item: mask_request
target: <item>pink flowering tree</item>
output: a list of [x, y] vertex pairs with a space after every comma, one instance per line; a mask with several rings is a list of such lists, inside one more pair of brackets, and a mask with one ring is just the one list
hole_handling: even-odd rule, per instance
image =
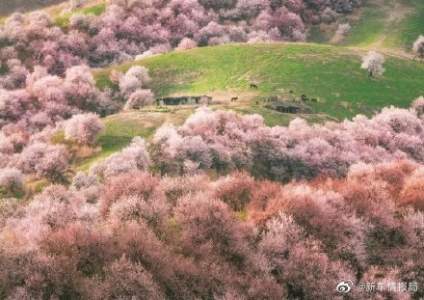
[[3, 169], [0, 169], [0, 191], [2, 192], [14, 194], [19, 193], [23, 190], [24, 186], [24, 179], [23, 175], [21, 171], [15, 168], [7, 168]]
[[138, 89], [132, 93], [131, 94], [128, 99], [124, 107], [124, 108], [128, 110], [131, 109], [139, 109], [145, 106], [153, 104], [154, 100], [154, 94], [148, 89]]
[[65, 138], [72, 141], [76, 141], [78, 144], [85, 145], [91, 145], [95, 144], [98, 137], [100, 133], [104, 130], [104, 126], [99, 117], [94, 114], [90, 113], [88, 114], [82, 114], [73, 116], [73, 117], [65, 122], [64, 127]]
[[133, 93], [145, 86], [151, 81], [148, 71], [145, 67], [137, 66], [132, 66], [119, 80], [119, 86], [120, 90], [123, 95], [128, 97]]
[[44, 177], [54, 182], [63, 180], [68, 168], [68, 162], [69, 156], [65, 147], [58, 145], [51, 145], [41, 142], [37, 142], [25, 148], [20, 155], [18, 163], [23, 172], [30, 174], [34, 174], [40, 177]]
[[90, 171], [101, 178], [110, 178], [119, 174], [123, 173], [127, 173], [133, 171], [141, 170], [145, 170], [149, 167], [150, 163], [150, 158], [145, 141], [139, 137], [135, 137], [129, 146], [128, 146], [121, 151], [112, 155], [105, 160], [93, 166]]

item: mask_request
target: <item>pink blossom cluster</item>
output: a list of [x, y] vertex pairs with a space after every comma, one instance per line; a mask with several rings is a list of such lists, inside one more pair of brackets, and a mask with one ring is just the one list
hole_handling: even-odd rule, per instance
[[152, 104], [154, 101], [154, 95], [152, 91], [147, 88], [151, 80], [148, 69], [144, 67], [140, 66], [132, 66], [125, 74], [117, 73], [112, 73], [110, 76], [112, 81], [116, 81], [119, 87], [119, 91], [121, 96], [127, 99], [124, 109], [138, 109], [144, 106]]
[[112, 178], [120, 174], [130, 172], [147, 170], [150, 164], [150, 158], [145, 141], [139, 137], [135, 137], [130, 144], [121, 151], [110, 156], [103, 161], [94, 165], [90, 170], [92, 174], [97, 176], [101, 178]]
[[113, 101], [110, 95], [97, 89], [91, 70], [86, 66], [74, 66], [67, 69], [63, 76], [50, 75], [45, 67], [36, 66], [33, 71], [26, 73], [23, 79], [22, 87], [16, 86], [12, 89], [0, 88], [0, 168], [17, 168], [26, 174], [33, 174], [39, 177], [46, 177], [54, 181], [63, 179], [68, 166], [68, 161], [71, 157], [65, 147], [53, 144], [52, 140], [54, 135], [63, 129], [65, 139], [83, 145], [93, 145], [103, 126], [98, 115], [89, 112], [95, 112], [102, 116], [115, 111], [122, 105], [117, 101]]
[[83, 145], [91, 145], [95, 144], [97, 137], [105, 127], [97, 115], [90, 113], [88, 114], [81, 114], [73, 116], [73, 117], [65, 122], [64, 130], [65, 138]]
[[295, 119], [286, 127], [266, 127], [261, 116], [255, 115], [242, 116], [233, 112], [223, 111], [213, 111], [207, 108], [202, 108], [188, 118], [184, 124], [178, 128], [166, 124], [156, 132], [152, 142], [151, 153], [152, 161], [162, 173], [184, 174], [188, 166], [197, 169], [213, 169], [220, 173], [240, 169], [249, 170], [254, 176], [284, 181], [294, 178], [309, 178], [321, 175], [344, 176], [351, 165], [358, 162], [374, 163], [402, 159], [410, 159], [420, 163], [424, 162], [424, 122], [421, 116], [421, 103], [419, 99], [414, 103], [417, 110], [411, 109], [385, 108], [379, 113], [370, 118], [360, 115], [350, 120], [346, 120], [340, 123], [330, 122], [322, 125], [318, 124], [310, 125], [302, 119]]

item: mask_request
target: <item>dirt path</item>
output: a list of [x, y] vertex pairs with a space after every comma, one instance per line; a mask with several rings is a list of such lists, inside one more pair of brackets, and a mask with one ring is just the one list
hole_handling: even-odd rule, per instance
[[391, 30], [393, 28], [399, 24], [404, 18], [406, 18], [409, 13], [413, 10], [409, 7], [397, 1], [396, 1], [393, 6], [387, 9], [388, 14], [385, 20], [385, 29], [379, 39], [372, 44], [372, 45], [377, 47], [382, 46], [384, 42]]
[[346, 47], [351, 50], [353, 50], [351, 51], [359, 56], [362, 56], [366, 54], [368, 50], [369, 51], [374, 50], [379, 52], [388, 57], [398, 58], [401, 59], [406, 59], [410, 60], [414, 59], [414, 55], [400, 49], [395, 49], [380, 47], [370, 46], [366, 46], [368, 47]]
[[[395, 0], [394, 3], [385, 8], [386, 14], [384, 29], [379, 38], [369, 45], [363, 48], [371, 50], [377, 50], [387, 55], [400, 58], [413, 59], [413, 55], [401, 49], [389, 48], [385, 45], [385, 41], [389, 36], [392, 29], [394, 28], [412, 12], [412, 8], [406, 5], [399, 0]], [[388, 5], [384, 1], [380, 0], [376, 0], [381, 6]]]

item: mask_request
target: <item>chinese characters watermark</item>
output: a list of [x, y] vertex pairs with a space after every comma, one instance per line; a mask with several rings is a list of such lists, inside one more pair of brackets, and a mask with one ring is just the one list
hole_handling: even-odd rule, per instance
[[[393, 292], [397, 293], [406, 292], [413, 293], [417, 292], [419, 288], [418, 286], [418, 282], [414, 281], [409, 282], [401, 281], [397, 282], [385, 281], [380, 282], [362, 282], [356, 287], [367, 293], [384, 292]], [[353, 281], [348, 280], [338, 282], [336, 287], [336, 291], [341, 294], [346, 294], [350, 292], [354, 287]]]

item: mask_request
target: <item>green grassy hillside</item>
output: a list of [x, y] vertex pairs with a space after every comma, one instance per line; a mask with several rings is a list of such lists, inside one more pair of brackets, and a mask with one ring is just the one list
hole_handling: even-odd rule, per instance
[[[158, 97], [175, 94], [186, 95], [208, 94], [225, 100], [239, 95], [238, 103], [225, 103], [213, 105], [212, 109], [229, 109], [242, 113], [257, 113], [262, 115], [268, 125], [284, 125], [297, 116], [312, 122], [319, 122], [324, 120], [349, 118], [359, 113], [369, 115], [385, 106], [392, 105], [403, 107], [408, 107], [413, 99], [424, 94], [424, 64], [392, 56], [386, 57], [385, 72], [383, 76], [377, 79], [369, 79], [365, 71], [360, 69], [361, 56], [367, 52], [356, 48], [311, 44], [259, 44], [255, 45], [237, 44], [200, 48], [179, 52], [173, 52], [105, 69], [94, 71], [98, 86], [102, 88], [116, 88], [109, 79], [109, 75], [112, 70], [126, 71], [132, 65], [142, 65], [148, 67], [153, 80], [151, 86]], [[165, 122], [179, 124], [196, 108], [188, 106], [161, 108], [151, 107], [138, 111], [126, 112], [105, 118], [106, 130], [100, 138], [102, 152], [77, 164], [77, 169], [87, 169], [93, 162], [103, 158], [127, 145], [134, 136], [139, 135], [149, 138], [156, 128]], [[285, 114], [265, 108], [262, 100], [271, 95], [279, 95], [286, 99], [297, 98], [302, 94], [319, 99], [317, 103], [309, 103], [315, 111], [311, 114]], [[249, 88], [250, 82], [258, 83], [258, 90]]]
[[[384, 106], [391, 105], [407, 107], [411, 101], [424, 93], [424, 64], [395, 57], [388, 57], [385, 65], [386, 71], [382, 77], [377, 79], [369, 79], [365, 71], [360, 69], [361, 57], [365, 52], [339, 47], [311, 44], [278, 44], [242, 45], [226, 45], [215, 47], [198, 48], [182, 52], [176, 52], [148, 58], [141, 61], [124, 64], [113, 68], [123, 72], [135, 64], [143, 65], [149, 68], [153, 79], [152, 87], [157, 96], [162, 96], [176, 93], [183, 94], [213, 94], [217, 92], [227, 91], [232, 95], [242, 95], [246, 93], [256, 93], [252, 100], [253, 105], [262, 97], [276, 94], [286, 96], [291, 89], [297, 97], [304, 94], [311, 98], [318, 98], [318, 103], [312, 105], [316, 113], [321, 113], [340, 119], [353, 116], [359, 113], [370, 114]], [[112, 86], [108, 78], [111, 68], [94, 72], [100, 87]], [[254, 91], [248, 87], [250, 82], [258, 83], [259, 89]]]

